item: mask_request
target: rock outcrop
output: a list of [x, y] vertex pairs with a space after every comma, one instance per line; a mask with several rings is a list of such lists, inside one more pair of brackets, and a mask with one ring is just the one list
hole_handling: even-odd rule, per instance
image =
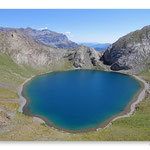
[[98, 65], [98, 63], [100, 60], [101, 54], [93, 49], [94, 48], [87, 47], [82, 45], [78, 48], [77, 48], [74, 54], [73, 59], [73, 65], [77, 68], [89, 68], [90, 66], [94, 66]]
[[124, 36], [110, 46], [104, 53], [104, 54], [101, 59], [106, 65], [110, 65], [112, 70], [118, 71], [119, 70], [130, 70], [134, 72], [139, 72], [143, 70], [148, 67], [148, 65], [150, 62], [150, 26], [146, 26], [140, 30], [135, 31], [130, 33], [125, 36]]
[[[11, 119], [13, 119], [15, 117], [15, 114], [12, 112], [11, 111], [7, 111], [6, 109], [0, 108], [0, 129], [1, 129], [7, 126], [10, 124]], [[0, 131], [1, 131], [1, 130]]]

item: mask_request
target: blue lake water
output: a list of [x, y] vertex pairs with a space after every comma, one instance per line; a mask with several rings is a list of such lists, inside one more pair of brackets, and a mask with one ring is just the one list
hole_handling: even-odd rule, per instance
[[77, 71], [56, 72], [38, 76], [25, 85], [24, 92], [29, 99], [29, 103], [27, 106], [28, 111], [33, 115], [37, 115], [42, 116], [52, 123], [57, 127], [69, 130], [75, 131], [88, 129], [96, 127], [100, 125], [113, 116], [123, 111], [126, 106], [127, 106], [141, 86], [137, 81], [130, 76], [118, 73], [109, 72], [105, 72], [90, 70], [75, 70]]

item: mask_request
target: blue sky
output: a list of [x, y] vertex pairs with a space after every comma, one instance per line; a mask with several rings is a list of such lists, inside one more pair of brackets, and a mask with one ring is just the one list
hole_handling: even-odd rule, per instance
[[116, 41], [120, 37], [130, 32], [141, 28], [147, 25], [150, 25], [150, 10], [135, 10], [137, 9], [131, 10], [124, 9], [122, 10], [117, 9], [111, 10], [112, 9], [107, 10], [103, 9], [66, 9], [50, 9], [52, 10], [45, 9], [41, 10], [35, 9], [29, 9], [25, 10], [23, 9], [19, 9], [15, 10], [15, 9], [10, 10], [4, 9], [0, 9], [0, 26], [5, 27], [15, 27], [19, 28], [22, 27], [26, 28], [27, 27], [31, 27], [36, 29], [47, 28], [54, 31], [61, 33], [65, 33], [72, 41], [79, 42], [91, 42], [108, 43], [112, 43]]

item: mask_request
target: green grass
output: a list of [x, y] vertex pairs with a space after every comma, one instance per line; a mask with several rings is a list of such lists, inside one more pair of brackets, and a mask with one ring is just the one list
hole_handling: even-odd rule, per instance
[[5, 54], [4, 54], [0, 52], [0, 82], [10, 83], [11, 84], [20, 85], [25, 79], [30, 77], [33, 73], [29, 70], [28, 69], [28, 68], [24, 66], [20, 66], [15, 63], [11, 58], [9, 55]]
[[46, 124], [45, 123], [41, 123], [42, 126], [46, 127]]
[[17, 99], [19, 99], [18, 93], [17, 93], [16, 89], [12, 88], [8, 88], [0, 87], [0, 100], [9, 100], [14, 99], [12, 100]]
[[137, 75], [142, 76], [143, 76], [143, 77], [146, 81], [150, 82], [150, 72], [148, 68], [147, 70], [145, 70], [141, 72]]

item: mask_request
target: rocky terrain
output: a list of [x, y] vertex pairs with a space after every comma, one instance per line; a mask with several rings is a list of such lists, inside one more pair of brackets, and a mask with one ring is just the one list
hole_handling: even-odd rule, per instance
[[[68, 65], [73, 69], [77, 68], [86, 69], [93, 69], [95, 68], [109, 70], [109, 68], [116, 71], [121, 70], [126, 70], [133, 73], [138, 73], [146, 69], [149, 69], [150, 59], [149, 54], [150, 56], [150, 26], [146, 26], [140, 30], [135, 31], [130, 33], [123, 37], [122, 37], [117, 41], [111, 45], [104, 51], [99, 52], [94, 50], [95, 49], [82, 45], [78, 46], [75, 44], [77, 48], [69, 49], [63, 49], [51, 47], [49, 44], [53, 41], [55, 43], [56, 38], [52, 39], [49, 35], [60, 35], [59, 33], [53, 32], [49, 30], [36, 30], [29, 28], [24, 29], [22, 28], [17, 29], [11, 28], [0, 28], [0, 52], [9, 55], [17, 65], [27, 65], [33, 68], [39, 69], [44, 68], [61, 68]], [[61, 35], [59, 38], [67, 42], [66, 36]]]
[[110, 46], [104, 53], [103, 57], [100, 59], [105, 63], [103, 64], [109, 65], [111, 69], [116, 71], [121, 70], [128, 70], [131, 72], [140, 72], [144, 70], [145, 69], [149, 69], [150, 57], [150, 26], [146, 26], [140, 30], [135, 31], [128, 34], [122, 37], [117, 41]]
[[69, 53], [68, 58], [69, 61], [73, 61], [73, 66], [76, 68], [90, 69], [95, 66], [101, 66], [100, 58], [102, 55], [103, 54], [96, 51], [92, 48], [81, 45], [82, 46], [77, 47], [79, 48], [73, 49], [75, 50], [71, 53]]
[[57, 66], [68, 63], [72, 64], [72, 67], [79, 68], [90, 69], [94, 66], [96, 66], [100, 64], [100, 58], [102, 54], [102, 53], [96, 51], [92, 48], [87, 47], [82, 45], [74, 49], [58, 49], [50, 47], [36, 40], [31, 34], [31, 33], [26, 34], [27, 32], [31, 30], [32, 29], [7, 29], [7, 33], [5, 28], [4, 28], [0, 30], [0, 52], [8, 54], [17, 64], [22, 65], [28, 65], [33, 67], [34, 68], [38, 68], [49, 67], [57, 68]]
[[47, 46], [54, 48], [68, 49], [72, 49], [78, 47], [78, 45], [76, 43], [69, 40], [68, 39], [66, 35], [59, 33], [46, 29], [42, 30], [38, 30], [30, 28], [29, 27], [25, 29], [23, 28], [5, 28], [1, 27], [0, 30], [1, 31], [6, 33], [9, 32], [13, 32], [18, 31], [22, 32], [22, 33], [32, 37], [33, 38], [38, 42], [39, 42]]

